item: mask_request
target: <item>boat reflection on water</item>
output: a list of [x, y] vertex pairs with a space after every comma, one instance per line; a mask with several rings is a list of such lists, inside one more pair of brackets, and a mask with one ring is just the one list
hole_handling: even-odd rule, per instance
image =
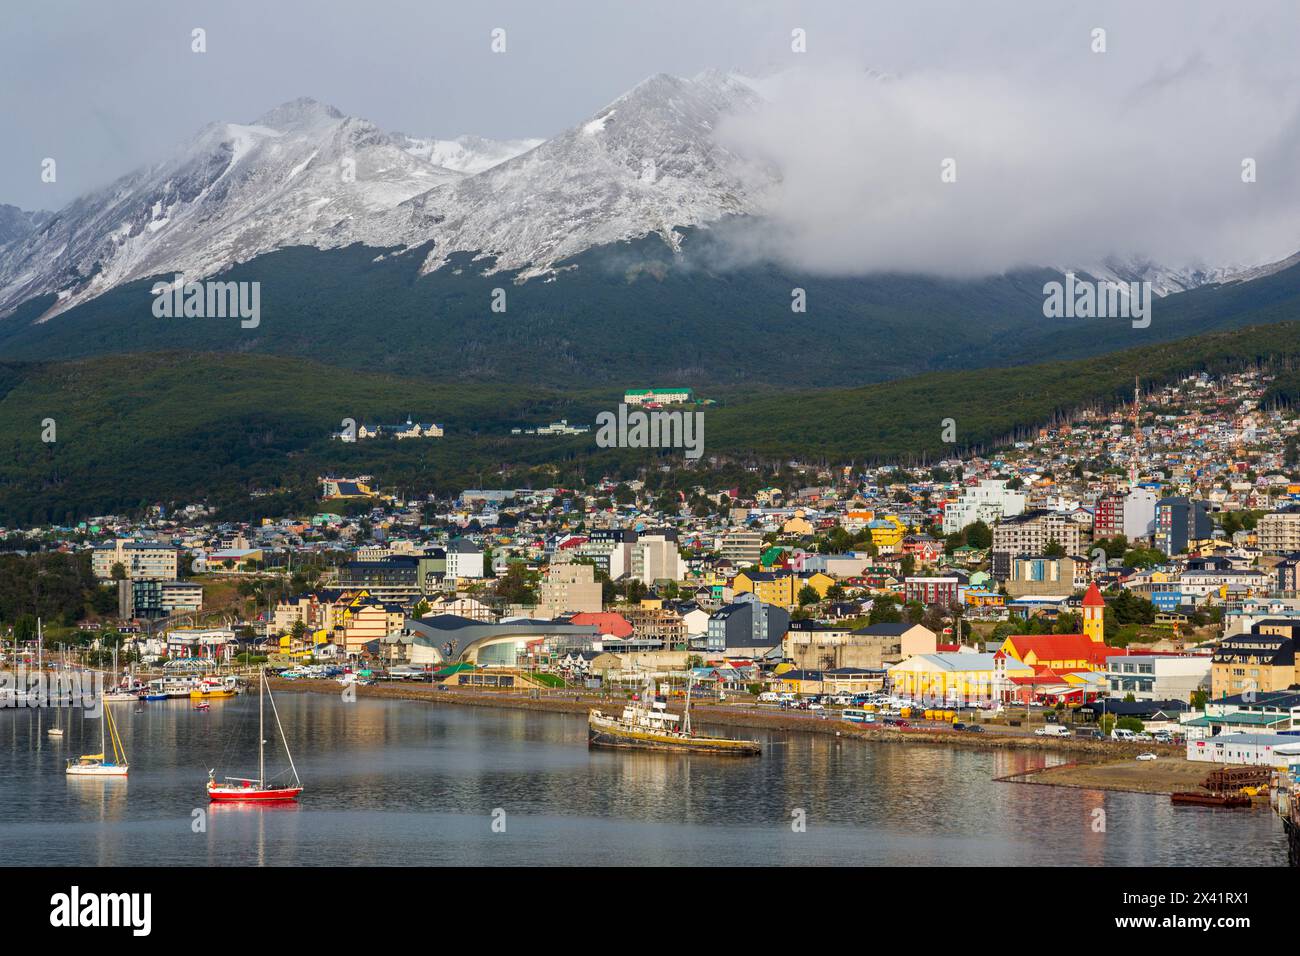
[[256, 801], [240, 802], [212, 802], [205, 808], [211, 818], [221, 817], [254, 816], [262, 813], [287, 812], [300, 812], [303, 808], [299, 802], [290, 800], [260, 802]]
[[127, 810], [127, 792], [129, 783], [127, 778], [77, 775], [64, 775], [70, 800], [91, 813], [101, 821], [123, 819]]

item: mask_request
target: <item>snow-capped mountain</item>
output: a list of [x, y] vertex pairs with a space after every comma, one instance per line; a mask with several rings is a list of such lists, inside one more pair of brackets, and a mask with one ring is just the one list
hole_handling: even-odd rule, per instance
[[52, 315], [130, 280], [176, 272], [198, 279], [271, 250], [316, 242], [321, 234], [342, 222], [375, 215], [429, 189], [461, 178], [461, 174], [432, 164], [408, 151], [404, 143], [363, 120], [352, 118], [314, 100], [302, 99], [279, 106], [250, 124], [216, 123], [206, 128], [175, 156], [160, 165], [131, 173], [105, 188], [74, 201], [25, 238], [0, 249], [0, 315], [33, 296], [56, 291], [60, 297]]
[[44, 211], [26, 211], [12, 205], [0, 204], [0, 246], [25, 237], [50, 218], [51, 213]]
[[436, 245], [424, 264], [425, 272], [438, 268], [452, 252], [476, 251], [496, 258], [496, 269], [523, 269], [525, 276], [545, 272], [558, 261], [598, 245], [656, 234], [675, 247], [679, 238], [676, 227], [701, 225], [728, 215], [758, 212], [761, 191], [776, 180], [773, 171], [754, 167], [715, 142], [712, 133], [722, 115], [757, 105], [759, 95], [743, 79], [710, 71], [688, 80], [658, 73], [584, 121], [523, 154], [474, 175], [424, 193], [377, 217], [343, 224], [336, 231], [336, 241], [389, 245], [397, 241], [412, 246], [434, 239]]
[[423, 139], [399, 134], [408, 152], [437, 166], [469, 175], [479, 173], [536, 147], [545, 141], [541, 139], [524, 139], [496, 140], [470, 135], [461, 136], [451, 140]]
[[1072, 269], [1077, 273], [1086, 273], [1098, 280], [1124, 282], [1151, 282], [1151, 292], [1160, 297], [1197, 288], [1204, 285], [1231, 280], [1242, 267], [1213, 267], [1199, 266], [1173, 267], [1159, 264], [1143, 257], [1128, 259], [1109, 257], [1096, 266]]
[[[173, 157], [82, 197], [40, 222], [23, 213], [13, 218], [10, 242], [0, 241], [0, 317], [37, 295], [58, 294], [45, 319], [129, 281], [178, 273], [198, 280], [268, 252], [299, 244], [326, 249], [359, 243], [382, 249], [407, 249], [434, 243], [420, 268], [432, 272], [458, 252], [480, 253], [485, 268], [519, 270], [525, 278], [553, 271], [558, 262], [595, 247], [656, 234], [676, 250], [684, 227], [703, 226], [729, 216], [762, 216], [781, 181], [779, 169], [746, 158], [721, 145], [713, 134], [724, 118], [765, 105], [764, 81], [711, 71], [688, 79], [655, 74], [580, 123], [547, 140], [490, 140], [469, 136], [446, 140], [392, 134], [308, 98], [281, 105], [250, 124], [212, 123]], [[1168, 269], [1143, 259], [1113, 260], [1072, 270], [1102, 279], [1145, 280], [1161, 295], [1244, 275], [1233, 269]]]

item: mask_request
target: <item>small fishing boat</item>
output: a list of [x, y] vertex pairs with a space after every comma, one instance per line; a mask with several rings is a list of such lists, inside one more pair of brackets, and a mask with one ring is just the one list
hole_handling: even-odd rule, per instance
[[[128, 773], [128, 766], [125, 751], [112, 716], [112, 712], [107, 703], [102, 702], [101, 731], [101, 752], [97, 754], [84, 755], [74, 760], [70, 759], [66, 767], [66, 774], [73, 776], [92, 776], [125, 777]], [[112, 751], [112, 758], [107, 757], [110, 742]]]
[[[215, 770], [210, 770], [207, 791], [212, 802], [253, 802], [270, 803], [296, 800], [303, 789], [294, 764], [272, 695], [266, 684], [264, 667], [259, 673], [259, 765], [257, 778], [226, 777], [219, 783], [215, 777]], [[293, 780], [292, 785], [268, 785], [265, 768], [265, 700], [271, 699], [271, 707], [279, 735], [286, 751]]]
[[211, 704], [205, 700], [200, 700], [193, 705], [193, 710], [201, 712], [207, 712], [211, 710]]
[[237, 687], [232, 677], [224, 680], [212, 678], [204, 678], [199, 685], [189, 692], [189, 696], [192, 701], [197, 700], [227, 699], [235, 697], [237, 693]]

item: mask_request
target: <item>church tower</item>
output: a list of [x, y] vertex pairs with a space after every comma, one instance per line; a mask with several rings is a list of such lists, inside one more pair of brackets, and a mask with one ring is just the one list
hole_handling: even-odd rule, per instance
[[1082, 621], [1083, 633], [1094, 642], [1104, 643], [1104, 620], [1105, 602], [1096, 583], [1091, 582], [1082, 601]]

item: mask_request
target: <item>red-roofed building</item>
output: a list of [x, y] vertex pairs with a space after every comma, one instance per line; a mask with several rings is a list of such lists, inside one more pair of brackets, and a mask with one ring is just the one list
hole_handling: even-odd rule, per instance
[[574, 614], [568, 622], [575, 625], [596, 626], [602, 634], [607, 634], [620, 638], [629, 638], [633, 633], [633, 625], [619, 614], [612, 612], [583, 612]]
[[1058, 674], [1076, 671], [1101, 671], [1105, 669], [1107, 657], [1124, 656], [1128, 653], [1125, 649], [1109, 647], [1085, 634], [1048, 634], [1044, 635], [1009, 635], [999, 649], [1037, 671], [1050, 670]]

